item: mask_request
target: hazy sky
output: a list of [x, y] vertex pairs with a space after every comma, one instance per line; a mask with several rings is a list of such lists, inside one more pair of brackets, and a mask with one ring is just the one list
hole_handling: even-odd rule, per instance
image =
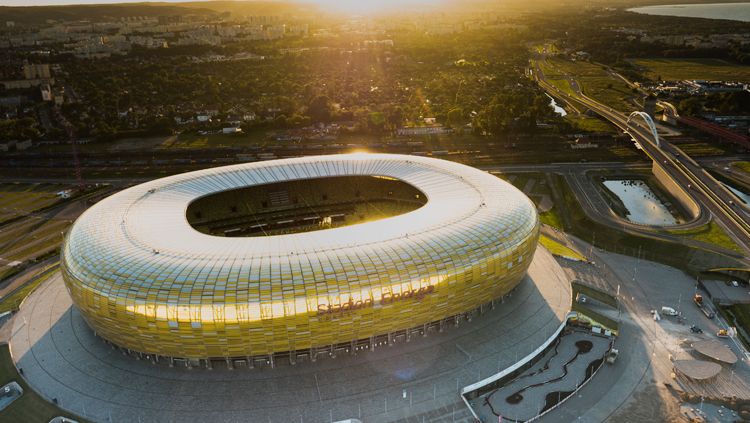
[[[0, 5], [5, 6], [28, 6], [51, 5], [85, 4], [123, 3], [132, 3], [147, 2], [150, 0], [0, 0]], [[160, 2], [182, 2], [189, 1], [191, 0], [157, 0]]]
[[[300, 3], [310, 3], [317, 4], [327, 9], [337, 9], [354, 12], [370, 12], [395, 8], [403, 5], [417, 6], [442, 3], [445, 0], [295, 0]], [[149, 2], [149, 0], [0, 0], [0, 6], [29, 6], [52, 5], [86, 4], [123, 3], [136, 3]], [[161, 2], [183, 2], [191, 0], [150, 0]]]

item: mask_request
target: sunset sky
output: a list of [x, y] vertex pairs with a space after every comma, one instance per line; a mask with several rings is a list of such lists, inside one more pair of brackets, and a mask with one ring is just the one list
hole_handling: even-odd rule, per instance
[[[339, 9], [356, 12], [365, 12], [391, 8], [403, 5], [410, 5], [433, 4], [440, 3], [442, 0], [297, 0], [301, 3], [314, 3], [330, 9]], [[5, 6], [30, 6], [53, 5], [88, 4], [138, 3], [149, 2], [148, 0], [40, 0], [0, 0], [0, 5]], [[158, 2], [183, 2], [191, 0], [160, 0]]]

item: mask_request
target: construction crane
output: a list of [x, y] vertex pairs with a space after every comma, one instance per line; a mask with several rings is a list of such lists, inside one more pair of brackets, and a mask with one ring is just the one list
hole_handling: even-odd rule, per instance
[[80, 163], [78, 155], [75, 130], [74, 126], [65, 118], [58, 106], [54, 106], [53, 111], [56, 120], [65, 130], [68, 140], [72, 147], [73, 161], [77, 187], [80, 192], [85, 191], [85, 186], [82, 175]]

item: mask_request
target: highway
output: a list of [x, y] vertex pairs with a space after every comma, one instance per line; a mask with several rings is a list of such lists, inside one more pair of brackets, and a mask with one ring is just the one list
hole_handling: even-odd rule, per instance
[[646, 129], [640, 122], [629, 122], [628, 116], [596, 101], [579, 92], [576, 96], [569, 95], [546, 81], [540, 67], [536, 65], [536, 78], [541, 87], [553, 96], [566, 102], [584, 106], [600, 115], [625, 132], [629, 133], [647, 155], [671, 177], [677, 184], [690, 193], [693, 198], [708, 209], [718, 224], [723, 227], [739, 246], [743, 248], [746, 252], [750, 251], [750, 217], [745, 209], [725, 186], [710, 175], [695, 161], [664, 140], [660, 140], [661, 148], [657, 147], [650, 130]]

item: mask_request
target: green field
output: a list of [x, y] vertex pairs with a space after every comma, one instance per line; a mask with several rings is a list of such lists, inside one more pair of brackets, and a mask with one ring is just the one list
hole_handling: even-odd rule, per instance
[[571, 311], [577, 312], [583, 315], [591, 321], [593, 325], [597, 325], [605, 328], [617, 333], [619, 328], [618, 322], [604, 315], [582, 305], [574, 301], [571, 307]]
[[[582, 114], [578, 115], [569, 114], [564, 117], [577, 129], [584, 132], [611, 132], [615, 131], [615, 127], [607, 121], [594, 117], [590, 117]], [[633, 152], [633, 156], [637, 156], [637, 153]]]
[[733, 162], [731, 166], [736, 169], [743, 172], [750, 174], [750, 162], [740, 161], [742, 162]]
[[729, 153], [725, 146], [707, 143], [708, 142], [696, 142], [692, 143], [680, 143], [675, 145], [686, 154], [692, 157], [703, 156], [712, 156], [723, 155]]
[[636, 149], [630, 146], [620, 145], [616, 145], [608, 148], [609, 151], [613, 154], [619, 159], [624, 160], [629, 159], [631, 160], [642, 157], [641, 156]]
[[504, 174], [494, 174], [506, 180], [525, 193], [535, 204], [539, 212], [540, 221], [543, 223], [558, 229], [562, 230], [563, 224], [559, 214], [559, 210], [552, 200], [552, 194], [547, 182], [545, 175], [541, 173], [525, 172], [526, 173]]
[[[563, 67], [557, 65], [565, 62], [557, 59], [554, 66], [550, 61], [540, 61], [539, 65], [543, 72], [547, 81], [561, 91], [569, 95], [574, 97], [579, 94], [571, 87], [570, 76], [563, 70]], [[564, 117], [578, 130], [586, 132], [611, 132], [615, 129], [611, 124], [601, 119], [581, 114], [576, 114], [570, 113]]]
[[636, 95], [628, 85], [621, 79], [612, 75], [600, 65], [582, 61], [572, 61], [557, 58], [548, 60], [553, 70], [549, 77], [557, 79], [573, 78], [578, 84], [583, 93], [592, 98], [617, 110], [624, 112], [634, 110], [636, 107], [631, 100]]
[[[558, 205], [561, 211], [560, 215], [564, 224], [565, 231], [595, 245], [598, 248], [633, 256], [638, 255], [644, 259], [654, 261], [691, 272], [702, 271], [706, 269], [708, 264], [725, 263], [730, 266], [738, 265], [735, 259], [719, 253], [705, 249], [692, 247], [677, 240], [666, 240], [626, 233], [591, 219], [585, 214], [576, 197], [562, 175], [555, 175], [551, 178], [554, 189], [560, 193]], [[736, 247], [729, 237], [720, 228], [713, 225], [707, 225], [691, 230], [673, 231], [672, 235], [678, 235], [703, 241], [718, 243], [727, 248]]]
[[587, 261], [586, 257], [585, 257], [576, 251], [562, 244], [555, 240], [544, 235], [540, 235], [539, 243], [552, 253], [554, 255], [575, 260], [583, 261]]
[[[62, 234], [71, 224], [71, 220], [59, 220], [55, 219], [47, 220], [36, 218], [27, 218], [20, 222], [15, 222], [7, 227], [0, 232], [0, 257], [10, 261], [25, 261], [44, 254], [58, 247], [62, 240]], [[0, 270], [6, 267], [0, 265]]]
[[15, 261], [22, 263], [47, 254], [58, 248], [62, 239], [61, 233], [71, 224], [70, 220], [42, 217], [41, 212], [57, 205], [64, 201], [56, 193], [71, 187], [59, 184], [1, 183], [0, 188], [0, 223], [5, 223], [0, 232], [0, 256], [8, 262], [0, 266], [0, 281], [17, 273], [23, 268], [17, 264], [10, 266], [8, 264]]
[[568, 95], [575, 96], [577, 93], [570, 84], [569, 75], [563, 72], [549, 61], [539, 61], [538, 64], [544, 74], [546, 81]]
[[670, 230], [669, 232], [674, 235], [679, 235], [687, 238], [720, 246], [734, 251], [743, 252], [743, 251], [722, 228], [712, 221], [705, 225], [701, 226], [697, 228], [689, 229]]
[[[720, 307], [731, 326], [732, 325], [744, 329], [745, 333], [750, 333], [750, 304], [733, 304], [735, 305]], [[747, 339], [740, 331], [740, 339], [744, 342], [746, 346], [750, 347], [750, 339]]]
[[16, 289], [4, 297], [0, 301], [0, 313], [8, 311], [17, 311], [21, 304], [35, 289], [52, 276], [57, 268], [56, 265], [42, 272], [31, 280]]
[[0, 232], [0, 257], [10, 262], [16, 261], [21, 263], [14, 266], [0, 265], [0, 280], [3, 280], [23, 270], [25, 264], [33, 260], [54, 254], [59, 248], [62, 241], [62, 234], [70, 225], [72, 221], [55, 219], [47, 220], [33, 217], [29, 217], [7, 225]]
[[571, 285], [573, 292], [574, 301], [578, 293], [590, 298], [594, 299], [600, 302], [608, 305], [615, 309], [619, 306], [616, 298], [610, 294], [592, 287], [573, 281]]
[[545, 212], [539, 213], [540, 222], [547, 225], [555, 228], [561, 230], [563, 229], [563, 224], [561, 218], [557, 212], [557, 208], [553, 206], [553, 208]]
[[70, 188], [69, 186], [58, 184], [34, 184], [12, 183], [2, 183], [0, 186], [0, 223], [18, 216], [28, 214], [61, 201], [60, 197], [55, 194], [60, 191]]
[[750, 66], [730, 63], [719, 59], [637, 59], [632, 62], [636, 65], [645, 69], [645, 76], [653, 80], [678, 80], [693, 79], [716, 80], [725, 80], [746, 82], [750, 82]]
[[166, 142], [161, 144], [160, 148], [171, 149], [196, 149], [215, 148], [244, 146], [259, 145], [264, 142], [264, 136], [260, 133], [256, 132], [247, 134], [234, 134], [230, 135], [218, 134], [203, 135], [195, 134], [183, 134], [173, 137]]
[[79, 417], [66, 412], [52, 403], [48, 402], [37, 393], [22, 379], [18, 373], [11, 356], [8, 344], [2, 344], [0, 347], [0, 386], [4, 385], [12, 381], [17, 382], [23, 390], [23, 395], [12, 403], [0, 413], [0, 423], [45, 423], [58, 416], [62, 416], [77, 420], [82, 423], [86, 421]]

